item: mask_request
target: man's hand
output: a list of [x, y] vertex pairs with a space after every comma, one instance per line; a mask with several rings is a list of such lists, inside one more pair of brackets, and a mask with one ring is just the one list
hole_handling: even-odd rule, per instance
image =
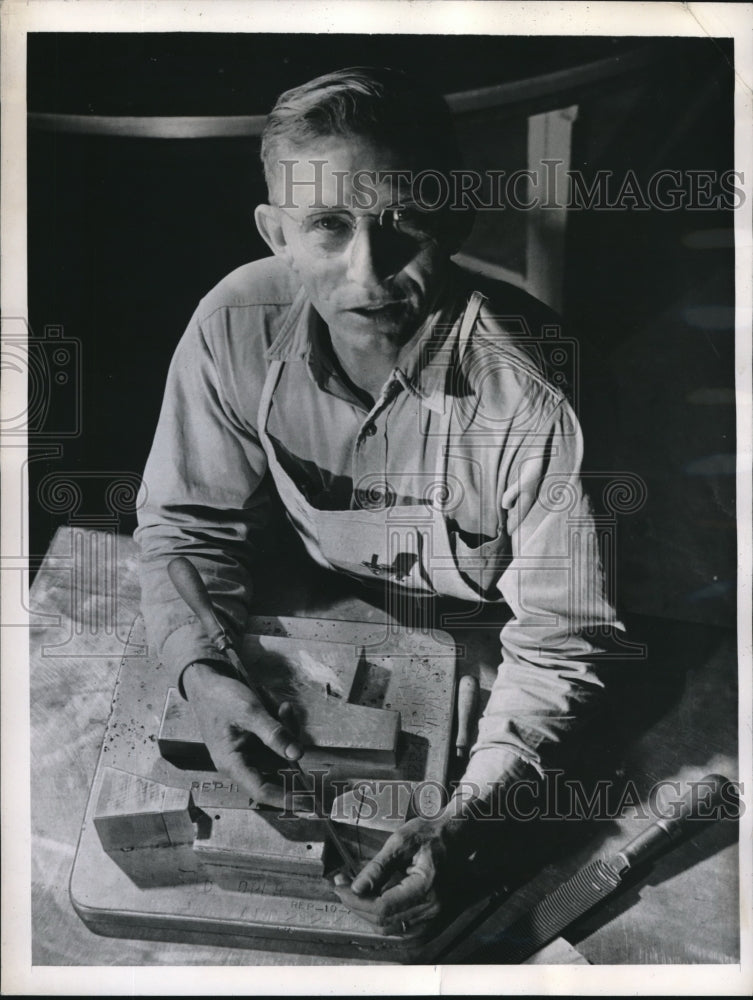
[[441, 905], [438, 890], [442, 870], [452, 849], [455, 837], [445, 817], [434, 819], [415, 818], [402, 825], [386, 842], [381, 850], [363, 869], [350, 886], [335, 884], [335, 890], [343, 903], [356, 913], [371, 923], [383, 934], [413, 934], [440, 912]]
[[286, 702], [280, 706], [278, 719], [269, 714], [256, 693], [240, 680], [226, 676], [205, 663], [197, 662], [186, 668], [183, 675], [183, 687], [197, 718], [202, 735], [215, 767], [241, 786], [257, 802], [283, 809], [284, 799], [281, 783], [265, 780], [260, 768], [254, 765], [253, 737], [257, 738], [284, 761], [296, 761], [304, 752], [285, 724], [293, 721], [291, 706]]

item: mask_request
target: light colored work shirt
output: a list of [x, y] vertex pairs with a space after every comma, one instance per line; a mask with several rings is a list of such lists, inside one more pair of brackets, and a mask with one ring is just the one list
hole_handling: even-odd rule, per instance
[[[454, 268], [412, 351], [393, 372], [372, 407], [348, 386], [330, 350], [327, 331], [292, 274], [278, 258], [243, 265], [202, 299], [173, 357], [153, 447], [147, 464], [136, 538], [141, 548], [142, 603], [149, 639], [158, 657], [176, 669], [218, 654], [169, 581], [165, 565], [176, 554], [188, 555], [200, 571], [215, 602], [235, 630], [241, 631], [253, 596], [254, 572], [271, 506], [280, 502], [275, 482], [287, 481], [283, 495], [316, 512], [381, 510], [401, 524], [424, 524], [427, 510], [439, 511], [449, 544], [432, 562], [432, 544], [422, 544], [414, 574], [426, 593], [501, 603], [510, 613], [501, 633], [501, 660], [467, 773], [469, 780], [503, 779], [541, 765], [542, 746], [561, 740], [602, 683], [594, 666], [610, 644], [610, 631], [622, 628], [606, 595], [592, 510], [581, 486], [582, 437], [576, 416], [563, 393], [543, 376], [531, 347], [547, 314], [541, 305], [503, 284], [493, 299], [485, 298], [460, 353], [458, 335], [473, 286]], [[402, 574], [382, 553], [363, 551], [331, 565], [369, 580], [374, 572]]]

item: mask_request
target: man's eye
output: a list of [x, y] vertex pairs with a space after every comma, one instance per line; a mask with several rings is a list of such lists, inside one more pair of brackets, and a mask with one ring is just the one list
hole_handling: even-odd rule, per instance
[[394, 222], [399, 231], [409, 234], [421, 235], [426, 234], [431, 234], [435, 227], [435, 219], [432, 214], [413, 207], [401, 207], [395, 211]]
[[405, 207], [398, 209], [398, 217], [399, 221], [425, 227], [431, 226], [435, 218], [437, 213], [423, 210], [415, 207]]
[[403, 223], [406, 222], [413, 222], [419, 219], [422, 214], [414, 208], [406, 207], [401, 207], [394, 210], [396, 221]]
[[351, 229], [346, 220], [341, 217], [335, 216], [320, 216], [311, 221], [310, 226], [313, 231], [332, 233], [343, 233]]

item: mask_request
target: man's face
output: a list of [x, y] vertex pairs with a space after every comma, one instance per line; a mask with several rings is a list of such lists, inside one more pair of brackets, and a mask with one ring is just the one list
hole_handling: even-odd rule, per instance
[[380, 211], [405, 203], [411, 183], [397, 180], [396, 172], [407, 169], [404, 157], [363, 137], [326, 137], [305, 148], [283, 152], [275, 198], [282, 236], [282, 248], [276, 249], [298, 275], [312, 303], [333, 334], [357, 343], [379, 335], [400, 346], [410, 340], [427, 314], [443, 280], [449, 251], [434, 241], [417, 240], [392, 228], [389, 217], [385, 226], [377, 224]]

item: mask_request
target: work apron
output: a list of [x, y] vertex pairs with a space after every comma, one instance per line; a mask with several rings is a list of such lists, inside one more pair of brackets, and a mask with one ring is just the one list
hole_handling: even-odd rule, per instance
[[[267, 428], [272, 401], [285, 361], [272, 359], [261, 396], [257, 424], [260, 441], [267, 457], [269, 469], [288, 517], [313, 560], [322, 567], [356, 577], [362, 582], [381, 578], [417, 597], [444, 596], [477, 603], [485, 599], [464, 580], [457, 566], [442, 505], [442, 499], [452, 493], [447, 487], [447, 459], [450, 441], [452, 410], [449, 394], [441, 419], [435, 478], [445, 489], [433, 490], [434, 496], [423, 505], [396, 505], [373, 509], [319, 510], [309, 503], [279, 462]], [[459, 363], [463, 356], [484, 297], [475, 291], [470, 299], [456, 337], [456, 351], [449, 350], [448, 357], [456, 355]], [[449, 377], [449, 364], [444, 375]]]

